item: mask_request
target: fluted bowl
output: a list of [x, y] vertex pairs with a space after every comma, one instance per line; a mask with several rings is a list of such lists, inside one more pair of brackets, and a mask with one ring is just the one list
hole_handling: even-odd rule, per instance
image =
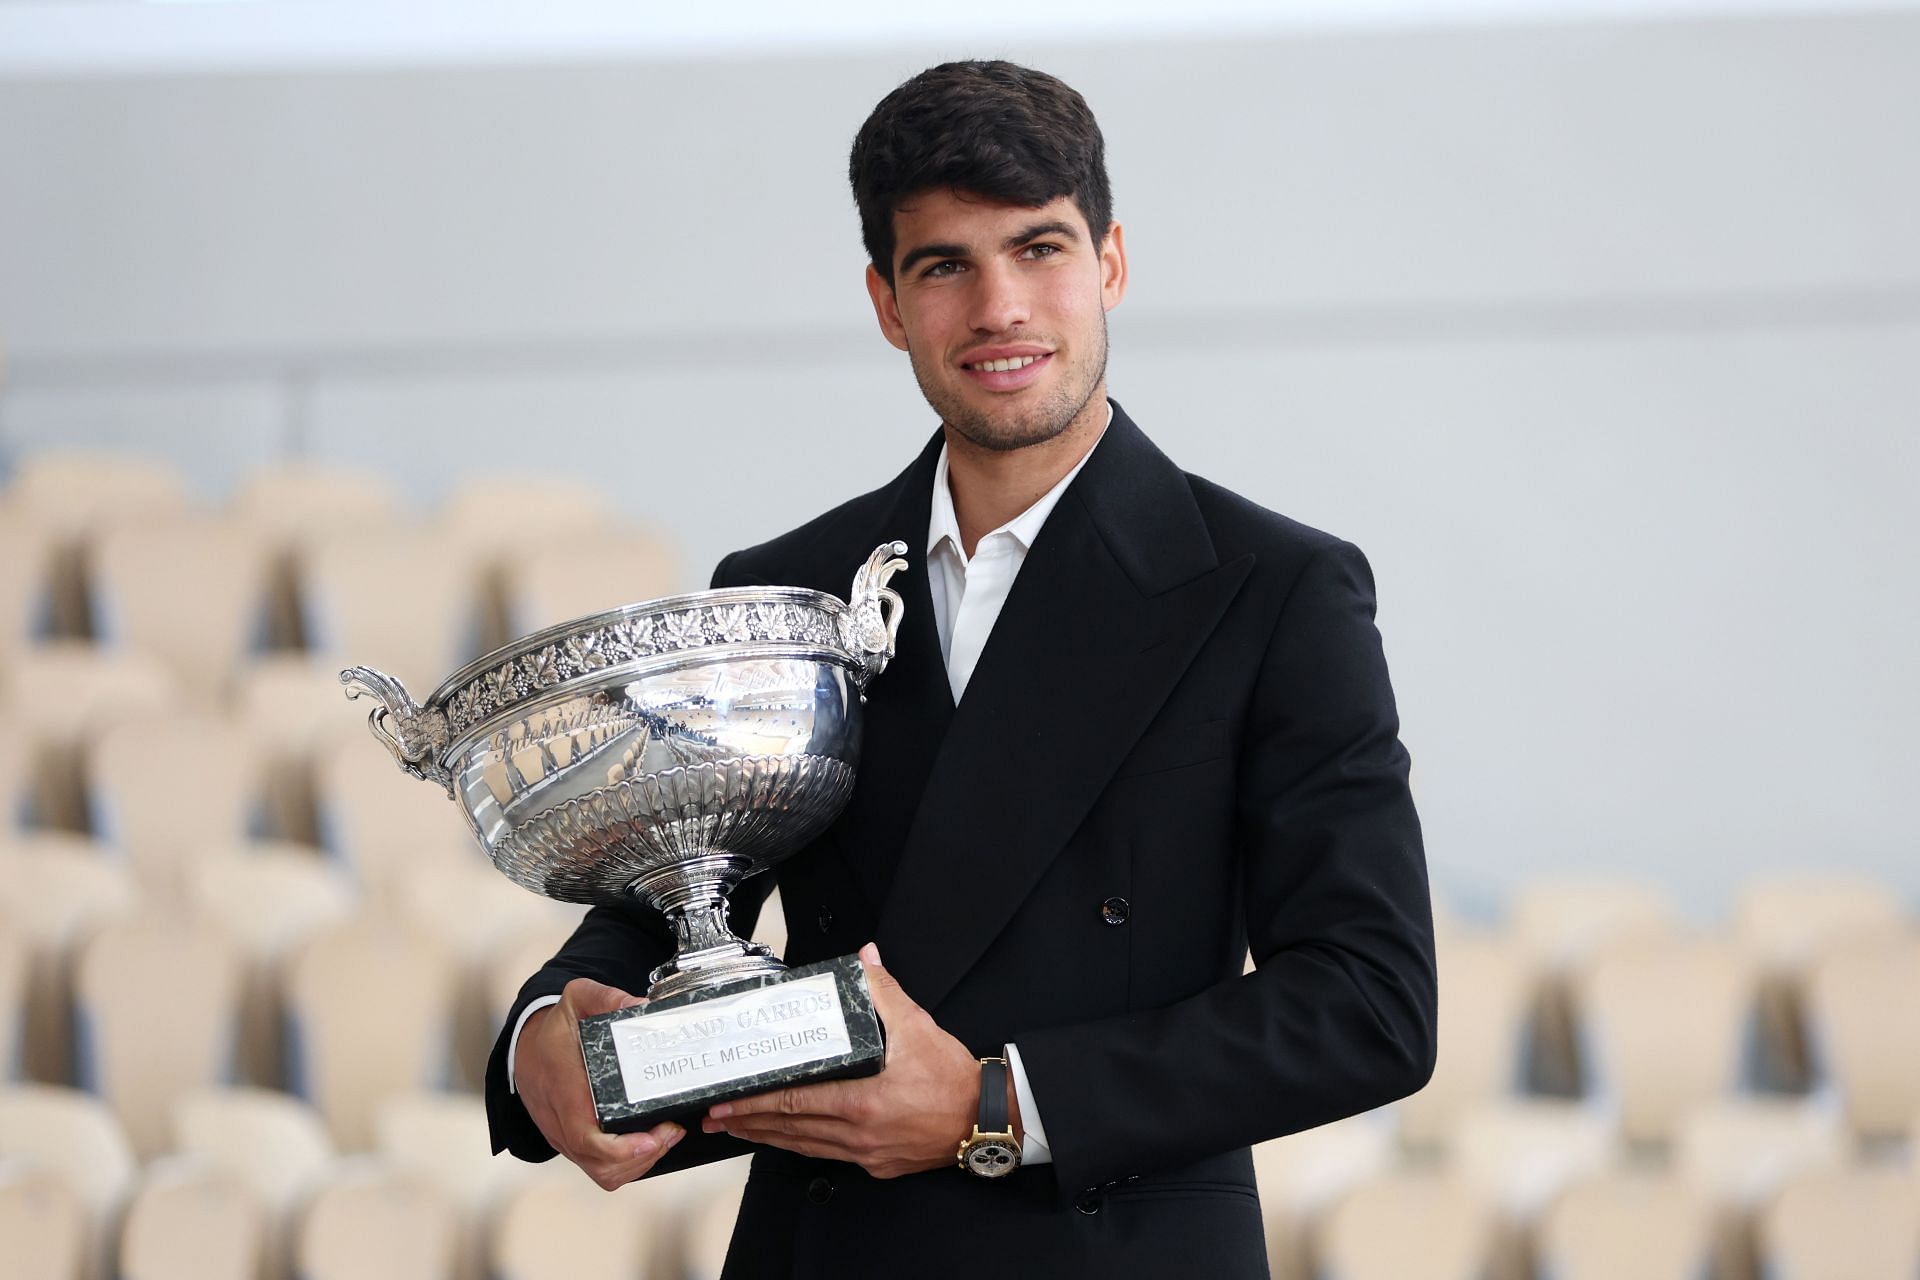
[[851, 794], [858, 754], [863, 689], [891, 658], [901, 605], [885, 582], [904, 562], [904, 542], [879, 547], [856, 575], [849, 601], [795, 586], [725, 588], [633, 604], [535, 632], [467, 664], [418, 705], [394, 678], [361, 666], [340, 673], [349, 697], [373, 696], [369, 727], [410, 775], [444, 785], [497, 869], [530, 890], [567, 902], [612, 903], [637, 897], [665, 913], [679, 935], [679, 954], [653, 974], [655, 997], [779, 968], [765, 950], [739, 941], [725, 925], [725, 897], [741, 879], [776, 864], [833, 821]]

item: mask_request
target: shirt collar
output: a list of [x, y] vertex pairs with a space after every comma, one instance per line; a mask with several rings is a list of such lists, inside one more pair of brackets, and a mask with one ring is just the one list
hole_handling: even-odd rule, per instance
[[[1113, 405], [1107, 401], [1108, 415], [1100, 435], [1075, 466], [1053, 487], [1022, 513], [983, 537], [990, 537], [1002, 532], [1010, 534], [1024, 550], [1028, 549], [1062, 494], [1084, 466], [1112, 421]], [[943, 542], [949, 542], [962, 561], [966, 559], [951, 496], [947, 445], [943, 444], [937, 462], [933, 481], [927, 549], [929, 556], [938, 550]]]

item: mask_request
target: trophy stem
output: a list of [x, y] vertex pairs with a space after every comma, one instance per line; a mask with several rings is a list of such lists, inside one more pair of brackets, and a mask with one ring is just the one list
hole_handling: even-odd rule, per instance
[[649, 973], [648, 999], [657, 1000], [698, 990], [709, 991], [741, 979], [782, 972], [786, 968], [766, 946], [741, 940], [732, 930], [727, 920], [727, 894], [753, 869], [748, 860], [717, 852], [640, 877], [628, 889], [660, 910], [675, 932], [676, 954]]

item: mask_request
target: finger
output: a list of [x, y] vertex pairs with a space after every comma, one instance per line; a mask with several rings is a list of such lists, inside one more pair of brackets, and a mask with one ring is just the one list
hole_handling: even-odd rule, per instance
[[831, 1081], [819, 1084], [791, 1087], [737, 1099], [712, 1106], [707, 1114], [716, 1119], [750, 1115], [786, 1115], [843, 1116], [847, 1089], [845, 1082]]
[[776, 1137], [825, 1142], [844, 1148], [855, 1134], [856, 1128], [851, 1122], [833, 1117], [811, 1116], [785, 1117], [765, 1116], [748, 1119], [719, 1122], [719, 1126], [733, 1136], [752, 1141], [765, 1141]]
[[602, 1176], [621, 1184], [635, 1180], [645, 1175], [683, 1139], [686, 1131], [679, 1125], [668, 1121], [644, 1133], [619, 1136], [633, 1140], [628, 1147], [634, 1153], [624, 1159], [611, 1162], [600, 1166]]
[[608, 1166], [621, 1166], [640, 1161], [650, 1162], [658, 1158], [670, 1146], [669, 1141], [682, 1127], [669, 1121], [643, 1132], [612, 1134], [603, 1132], [590, 1119], [575, 1132], [572, 1154], [578, 1162]]

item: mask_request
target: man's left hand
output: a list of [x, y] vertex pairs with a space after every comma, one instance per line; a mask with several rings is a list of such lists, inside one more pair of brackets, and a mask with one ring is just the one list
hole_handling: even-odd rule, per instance
[[955, 1164], [958, 1146], [971, 1131], [977, 1112], [980, 1075], [979, 1062], [963, 1043], [939, 1027], [882, 966], [876, 945], [869, 943], [859, 952], [877, 1012], [886, 1032], [885, 1068], [875, 1076], [786, 1088], [713, 1106], [701, 1124], [707, 1133], [723, 1131], [748, 1141], [781, 1147], [803, 1155], [856, 1163], [874, 1177], [885, 1179]]

